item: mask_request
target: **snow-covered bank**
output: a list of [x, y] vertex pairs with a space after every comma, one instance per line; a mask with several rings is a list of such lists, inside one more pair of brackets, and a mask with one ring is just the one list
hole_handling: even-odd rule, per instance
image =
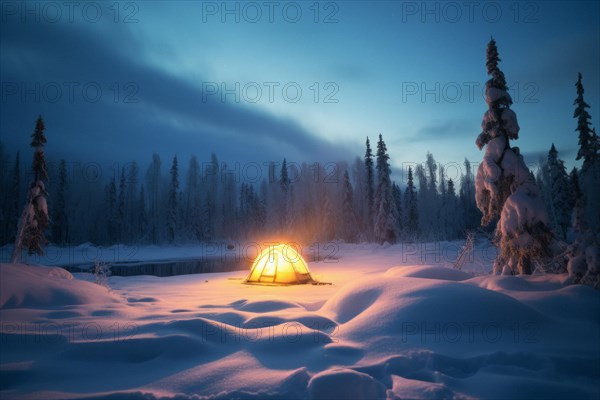
[[110, 303], [119, 303], [118, 296], [111, 295], [103, 288], [92, 283], [75, 280], [71, 274], [62, 268], [39, 266], [35, 267], [19, 264], [2, 264], [0, 287], [0, 309], [18, 309], [25, 308], [29, 309], [65, 307], [80, 305], [87, 305], [92, 306], [96, 304], [103, 305]]
[[[98, 246], [88, 243], [74, 246], [62, 247], [51, 245], [46, 248], [44, 256], [22, 254], [27, 264], [36, 264], [50, 266], [61, 266], [93, 263], [97, 261], [108, 263], [127, 263], [141, 261], [163, 261], [185, 259], [206, 259], [218, 257], [235, 257], [239, 251], [227, 249], [227, 243], [213, 243], [178, 245], [126, 245], [122, 244], [106, 247]], [[13, 245], [6, 245], [0, 248], [0, 262], [9, 263]]]
[[[241, 269], [248, 268], [261, 249], [268, 247], [272, 242], [249, 242], [222, 242], [179, 245], [128, 245], [120, 244], [107, 247], [96, 246], [89, 243], [66, 247], [48, 246], [44, 256], [23, 254], [23, 263], [31, 265], [60, 266], [81, 266], [87, 269], [98, 262], [125, 267], [135, 266], [146, 263], [163, 263], [183, 261], [206, 262], [213, 263], [220, 260], [230, 266], [235, 262]], [[408, 243], [381, 246], [372, 243], [348, 244], [338, 242], [316, 243], [301, 249], [302, 256], [309, 262], [325, 259], [327, 264], [335, 263], [338, 258], [350, 258], [356, 253], [377, 254], [381, 261], [386, 260], [385, 266], [393, 265], [418, 265], [433, 264], [443, 266], [453, 266], [463, 245], [461, 241], [440, 242]], [[474, 248], [465, 254], [463, 269], [475, 275], [487, 274], [490, 270], [490, 263], [496, 256], [496, 248], [483, 238], [479, 238]], [[12, 249], [11, 245], [0, 247], [0, 262], [8, 263]], [[234, 270], [230, 268], [225, 271]]]
[[503, 398], [597, 398], [600, 394], [600, 293], [586, 286], [565, 286], [565, 275], [517, 277], [479, 276], [434, 265], [432, 248], [420, 250], [407, 246], [344, 245], [333, 260], [308, 263], [314, 278], [333, 285], [276, 287], [242, 285], [243, 272], [178, 276], [174, 277], [110, 277], [111, 292], [56, 269], [0, 264], [2, 340], [0, 376], [2, 398], [152, 398], [179, 394], [180, 398], [435, 398], [470, 397]]

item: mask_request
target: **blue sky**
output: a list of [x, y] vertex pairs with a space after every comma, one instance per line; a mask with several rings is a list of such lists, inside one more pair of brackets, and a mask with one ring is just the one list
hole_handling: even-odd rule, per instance
[[[384, 135], [394, 168], [424, 160], [427, 150], [441, 163], [461, 163], [465, 157], [476, 163], [483, 157], [474, 144], [486, 106], [481, 94], [485, 80], [485, 47], [491, 35], [497, 40], [503, 68], [515, 101], [513, 107], [521, 126], [521, 138], [515, 143], [531, 162], [547, 152], [553, 141], [569, 167], [579, 164], [574, 161], [577, 144], [573, 106], [577, 73], [582, 72], [594, 127], [600, 117], [600, 8], [597, 2], [307, 2], [274, 2], [271, 7], [264, 2], [173, 2], [144, 1], [117, 3], [83, 3], [70, 10], [61, 2], [2, 2], [1, 50], [2, 108], [0, 122], [1, 139], [9, 150], [26, 151], [36, 115], [42, 114], [46, 119], [49, 157], [75, 161], [124, 162], [134, 159], [144, 164], [157, 151], [166, 163], [176, 153], [185, 164], [192, 153], [207, 161], [212, 151], [229, 163], [288, 159], [296, 162], [350, 160], [363, 154], [365, 136]], [[224, 95], [222, 88], [238, 92]]]

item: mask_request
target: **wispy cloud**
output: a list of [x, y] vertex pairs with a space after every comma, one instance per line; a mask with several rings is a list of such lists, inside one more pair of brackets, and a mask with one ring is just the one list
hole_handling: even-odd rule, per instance
[[458, 138], [464, 139], [476, 135], [477, 127], [475, 122], [464, 119], [450, 119], [446, 120], [439, 120], [424, 126], [418, 130], [411, 140], [416, 141], [426, 141], [451, 140]]
[[[51, 147], [62, 153], [60, 157], [125, 160], [147, 158], [152, 150], [169, 156], [175, 153], [196, 153], [202, 157], [213, 151], [229, 161], [264, 161], [286, 157], [299, 160], [332, 159], [346, 157], [344, 149], [318, 138], [306, 130], [295, 120], [274, 116], [249, 104], [237, 103], [233, 100], [222, 102], [219, 96], [203, 96], [201, 82], [191, 82], [168, 73], [144, 61], [140, 44], [130, 32], [121, 27], [118, 32], [74, 24], [21, 24], [9, 21], [1, 27], [2, 60], [0, 64], [3, 85], [12, 85], [7, 93], [3, 89], [1, 133], [9, 147], [18, 141], [15, 135], [28, 135], [36, 115], [43, 114], [46, 120]], [[35, 90], [39, 86], [40, 99], [21, 90]], [[62, 95], [56, 102], [53, 90], [58, 88]]]

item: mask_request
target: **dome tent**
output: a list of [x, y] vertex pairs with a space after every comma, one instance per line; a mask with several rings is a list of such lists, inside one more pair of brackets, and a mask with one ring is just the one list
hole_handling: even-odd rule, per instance
[[315, 283], [310, 274], [307, 264], [293, 246], [288, 244], [280, 244], [275, 246], [271, 246], [261, 251], [254, 261], [250, 272], [244, 283], [253, 284], [258, 284], [289, 285], [298, 284]]

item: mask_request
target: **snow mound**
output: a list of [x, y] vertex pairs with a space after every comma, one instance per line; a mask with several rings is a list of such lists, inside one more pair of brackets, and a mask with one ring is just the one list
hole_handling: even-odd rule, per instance
[[547, 291], [553, 291], [561, 289], [565, 286], [560, 280], [560, 275], [555, 275], [550, 277], [555, 279], [551, 280], [545, 276], [541, 277], [531, 276], [484, 276], [474, 277], [468, 282], [489, 290], [500, 291], [520, 291], [524, 292]]
[[239, 310], [252, 312], [266, 312], [277, 311], [290, 308], [294, 308], [301, 307], [297, 304], [292, 302], [279, 300], [266, 300], [262, 301], [246, 302], [242, 305], [238, 307]]
[[355, 341], [369, 341], [376, 335], [388, 335], [396, 338], [389, 343], [399, 349], [406, 347], [406, 343], [422, 344], [427, 341], [427, 337], [438, 337], [445, 334], [450, 336], [458, 342], [473, 343], [479, 340], [484, 344], [488, 338], [484, 335], [466, 335], [464, 331], [476, 321], [478, 328], [492, 326], [496, 329], [506, 332], [515, 324], [540, 326], [547, 322], [547, 317], [532, 308], [510, 296], [466, 283], [429, 279], [402, 277], [390, 277], [384, 274], [345, 286], [323, 306], [323, 310], [341, 324], [340, 330], [345, 338]]
[[395, 267], [391, 268], [386, 272], [386, 276], [393, 277], [409, 277], [431, 279], [451, 281], [464, 281], [473, 278], [473, 276], [462, 271], [438, 266], [426, 265], [421, 266], [405, 267]]
[[230, 325], [234, 325], [238, 326], [242, 325], [247, 318], [244, 314], [245, 313], [224, 311], [222, 312], [212, 312], [202, 313], [196, 314], [196, 316], [227, 324]]
[[383, 384], [366, 374], [349, 369], [332, 369], [317, 374], [312, 377], [308, 385], [308, 391], [310, 399], [386, 399], [386, 388]]
[[271, 353], [270, 356], [285, 356], [289, 354], [300, 354], [308, 351], [314, 348], [320, 348], [327, 344], [332, 343], [332, 339], [326, 334], [320, 331], [303, 328], [299, 323], [292, 323], [288, 324], [283, 324], [270, 328], [256, 329], [245, 333], [245, 347], [254, 351], [257, 357]]
[[90, 304], [106, 304], [119, 302], [118, 298], [109, 293], [105, 288], [92, 283], [75, 280], [69, 272], [61, 268], [23, 265], [19, 264], [0, 264], [0, 308], [53, 308], [59, 306], [64, 306]]
[[441, 383], [427, 382], [419, 380], [408, 379], [394, 375], [392, 375], [392, 389], [388, 391], [388, 399], [446, 399], [461, 398]]
[[103, 363], [116, 363], [126, 365], [139, 364], [159, 359], [176, 359], [181, 361], [189, 358], [205, 356], [211, 349], [210, 343], [200, 338], [179, 334], [174, 334], [160, 337], [138, 337], [125, 340], [115, 341], [106, 340], [102, 341], [86, 341], [74, 343], [67, 347], [62, 354], [63, 360], [74, 362], [87, 362], [91, 361]]
[[467, 282], [490, 290], [503, 292], [523, 302], [544, 314], [562, 318], [567, 320], [594, 321], [599, 325], [600, 304], [598, 291], [584, 285], [569, 285], [567, 275], [518, 276], [490, 276], [473, 278]]
[[351, 285], [354, 290], [346, 288], [341, 290], [343, 293], [335, 296], [326, 303], [323, 310], [331, 312], [335, 315], [335, 320], [341, 323], [345, 323], [353, 319], [366, 311], [379, 300], [382, 294], [382, 289], [375, 284], [371, 287], [359, 285]]
[[275, 315], [269, 314], [252, 317], [245, 321], [241, 326], [246, 329], [250, 328], [275, 326], [280, 324], [296, 322], [301, 324], [308, 328], [323, 331], [327, 331], [331, 330], [337, 326], [335, 322], [328, 318], [315, 314], [305, 313], [307, 314], [303, 314], [293, 313], [295, 314], [283, 315]]

